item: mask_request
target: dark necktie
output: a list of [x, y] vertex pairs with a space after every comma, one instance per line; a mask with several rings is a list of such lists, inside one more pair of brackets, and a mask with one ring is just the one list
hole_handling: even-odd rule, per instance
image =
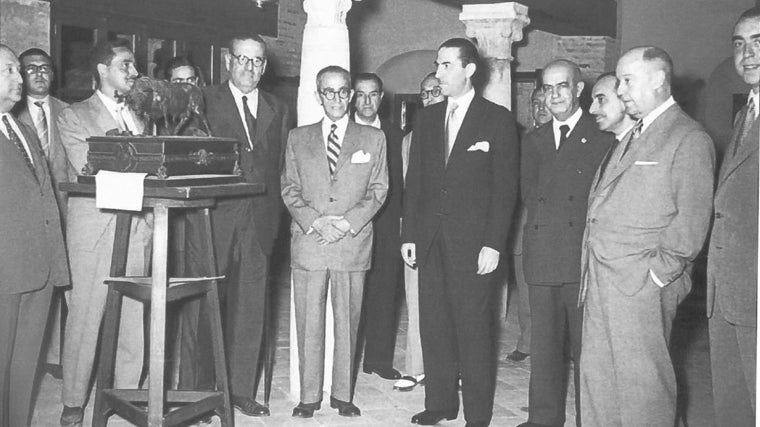
[[459, 105], [453, 102], [452, 101], [449, 107], [449, 111], [447, 115], [445, 125], [446, 139], [446, 143], [445, 164], [447, 164], [450, 154], [456, 139], [457, 129], [451, 124], [452, 120], [455, 120], [455, 113]]
[[570, 129], [569, 125], [564, 124], [559, 127], [560, 133], [559, 146], [558, 144], [557, 150], [561, 147], [567, 139]]
[[341, 147], [339, 143], [337, 134], [336, 133], [337, 126], [334, 122], [331, 126], [331, 130], [328, 136], [327, 155], [329, 169], [331, 176], [335, 173], [336, 168], [338, 159], [340, 153]]
[[43, 107], [45, 101], [35, 101], [34, 103], [39, 109], [38, 120], [34, 124], [43, 150], [47, 155], [49, 144], [49, 138], [47, 118], [45, 111]]
[[253, 150], [256, 131], [256, 119], [251, 112], [248, 103], [248, 96], [242, 96], [243, 108], [246, 124], [248, 129], [249, 141], [249, 151]]
[[643, 127], [643, 120], [639, 119], [634, 126], [624, 144], [622, 152], [619, 158], [619, 162], [624, 157], [630, 147], [632, 142], [636, 140], [640, 137]]
[[744, 119], [740, 125], [739, 133], [737, 131], [737, 138], [734, 143], [734, 150], [733, 155], [737, 155], [736, 154], [740, 145], [747, 137], [750, 131], [753, 126], [755, 119], [755, 112], [756, 108], [755, 106], [754, 99], [750, 98], [747, 110]]
[[2, 121], [5, 127], [8, 138], [16, 147], [19, 151], [29, 167], [34, 172], [34, 166], [31, 159], [29, 154], [20, 138], [11, 125], [7, 114], [2, 117]]

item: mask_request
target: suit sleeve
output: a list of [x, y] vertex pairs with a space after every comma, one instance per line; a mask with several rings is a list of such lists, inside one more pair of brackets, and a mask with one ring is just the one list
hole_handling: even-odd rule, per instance
[[704, 131], [694, 130], [683, 139], [676, 150], [671, 168], [671, 193], [678, 211], [668, 226], [661, 231], [658, 248], [650, 253], [650, 269], [662, 283], [668, 284], [679, 278], [683, 273], [688, 262], [694, 259], [701, 250], [708, 231], [712, 209], [715, 154], [712, 141]]
[[344, 217], [350, 224], [353, 231], [358, 233], [368, 224], [383, 205], [385, 201], [388, 191], [388, 168], [385, 135], [382, 131], [378, 131], [371, 134], [375, 135], [374, 142], [377, 148], [376, 153], [366, 191], [365, 196], [355, 205], [345, 212]]
[[68, 166], [69, 172], [75, 175], [79, 175], [87, 162], [88, 145], [86, 141], [87, 135], [85, 126], [80, 118], [72, 108], [66, 108], [61, 113], [57, 122], [61, 142], [64, 148], [68, 162]]
[[302, 183], [298, 168], [298, 163], [295, 151], [295, 142], [298, 138], [295, 131], [291, 131], [286, 144], [284, 166], [281, 175], [281, 193], [283, 202], [296, 223], [300, 226], [304, 233], [308, 232], [314, 221], [322, 215], [303, 198], [302, 193]]
[[[421, 146], [420, 139], [423, 134], [420, 130], [412, 132], [411, 141], [409, 147], [408, 162], [403, 195], [402, 210], [403, 214], [402, 227], [402, 243], [416, 243], [415, 233], [417, 221], [417, 202], [420, 196], [421, 178]], [[422, 129], [422, 120], [418, 117], [413, 129]]]
[[520, 165], [519, 148], [519, 140], [517, 136], [516, 127], [513, 117], [506, 109], [499, 108], [499, 113], [507, 113], [496, 120], [498, 128], [495, 133], [496, 139], [492, 146], [494, 151], [493, 164], [491, 170], [491, 188], [490, 201], [486, 221], [485, 234], [483, 238], [483, 245], [502, 252], [506, 251], [506, 243], [513, 215], [519, 187], [519, 169]]

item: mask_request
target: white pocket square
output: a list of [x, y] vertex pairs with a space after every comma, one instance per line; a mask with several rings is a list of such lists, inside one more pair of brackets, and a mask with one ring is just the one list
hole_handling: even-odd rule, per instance
[[356, 164], [368, 163], [370, 160], [370, 153], [367, 153], [362, 150], [361, 150], [354, 153], [353, 154], [351, 158], [351, 163]]
[[652, 166], [657, 165], [660, 163], [656, 161], [635, 161], [634, 165], [647, 166]]
[[467, 149], [467, 151], [478, 151], [489, 152], [490, 148], [490, 145], [488, 141], [481, 141], [474, 144]]

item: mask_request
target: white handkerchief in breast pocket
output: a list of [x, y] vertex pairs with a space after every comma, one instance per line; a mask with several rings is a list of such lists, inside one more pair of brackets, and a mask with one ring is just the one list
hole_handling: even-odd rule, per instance
[[351, 163], [356, 164], [368, 163], [370, 160], [370, 153], [364, 152], [363, 150], [359, 150], [361, 151], [354, 152], [351, 158]]
[[490, 148], [490, 143], [487, 141], [481, 141], [474, 144], [467, 149], [467, 151], [478, 151], [489, 152]]
[[659, 162], [655, 161], [635, 161], [635, 163], [633, 164], [640, 166], [654, 166], [659, 164]]

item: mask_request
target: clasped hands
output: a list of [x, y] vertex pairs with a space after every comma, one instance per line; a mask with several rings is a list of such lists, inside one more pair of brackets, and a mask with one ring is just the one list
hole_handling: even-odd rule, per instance
[[319, 244], [324, 245], [337, 242], [343, 238], [350, 231], [351, 225], [343, 216], [326, 215], [318, 218], [312, 224], [312, 229], [318, 233], [317, 239]]
[[[482, 275], [488, 274], [494, 271], [498, 266], [500, 255], [499, 251], [486, 246], [483, 246], [479, 252], [477, 274]], [[403, 243], [401, 247], [401, 252], [404, 262], [411, 267], [415, 269], [416, 263], [416, 244], [412, 243]]]

